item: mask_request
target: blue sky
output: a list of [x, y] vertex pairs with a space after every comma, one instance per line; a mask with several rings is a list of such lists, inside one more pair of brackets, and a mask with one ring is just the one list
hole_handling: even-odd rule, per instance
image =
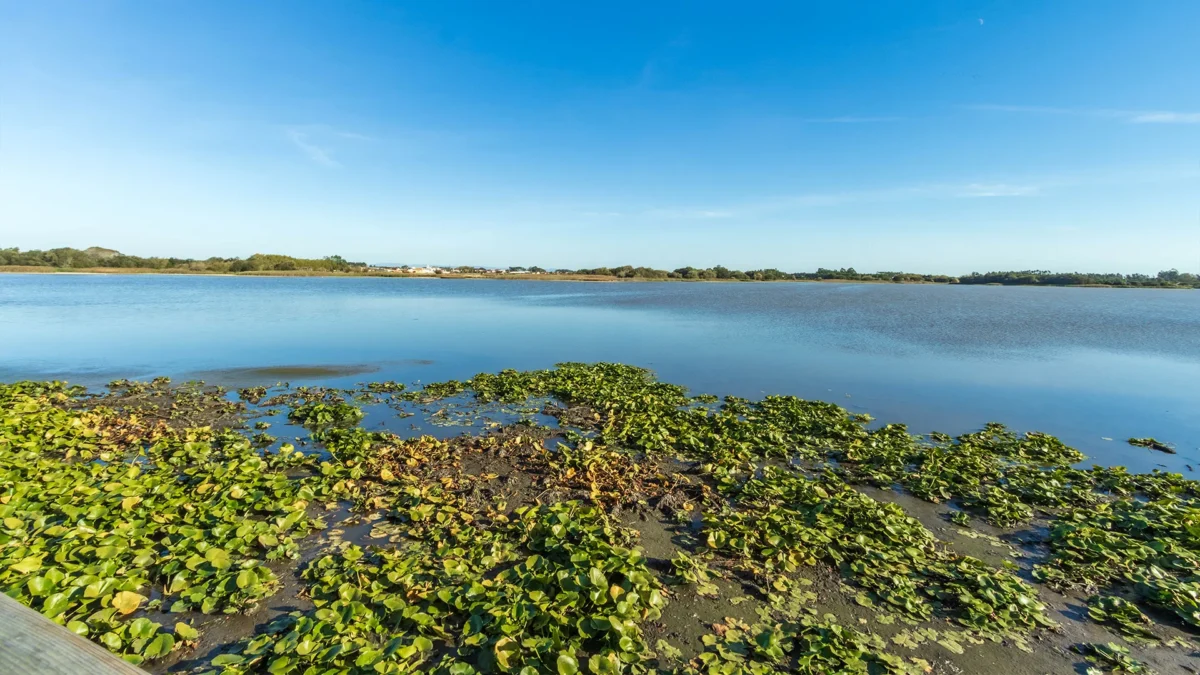
[[780, 3], [682, 2], [160, 2], [0, 0], [0, 245], [28, 248], [103, 245], [140, 255], [338, 254], [372, 262], [582, 266], [640, 264], [669, 268], [689, 264], [809, 270], [819, 266], [945, 272], [1021, 268], [1147, 272], [1200, 268], [1200, 4], [1194, 0], [1112, 1]]

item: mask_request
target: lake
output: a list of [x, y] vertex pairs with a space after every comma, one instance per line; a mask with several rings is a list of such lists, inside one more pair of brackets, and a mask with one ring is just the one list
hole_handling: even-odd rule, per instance
[[[2, 274], [0, 278], [0, 380], [57, 378], [94, 386], [119, 378], [201, 378], [234, 386], [275, 382], [341, 384], [370, 380], [437, 381], [507, 368], [544, 368], [561, 361], [616, 361], [644, 366], [696, 392], [758, 397], [771, 392], [827, 400], [886, 422], [905, 422], [913, 431], [960, 433], [996, 420], [1017, 429], [1051, 432], [1090, 455], [1091, 461], [1145, 470], [1161, 466], [1190, 475], [1187, 465], [1200, 469], [1200, 293], [1188, 291], [814, 283], [618, 283], [370, 278], [294, 278], [142, 275]], [[1123, 440], [1131, 436], [1154, 436], [1178, 447], [1176, 456], [1128, 446]], [[327, 366], [333, 370], [246, 371], [266, 366]]]

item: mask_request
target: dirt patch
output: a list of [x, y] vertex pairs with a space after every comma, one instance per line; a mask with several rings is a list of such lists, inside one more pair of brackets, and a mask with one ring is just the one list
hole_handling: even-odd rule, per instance
[[148, 383], [119, 380], [110, 383], [106, 391], [96, 395], [66, 401], [62, 405], [73, 409], [109, 408], [127, 416], [131, 415], [146, 421], [160, 422], [174, 429], [209, 427], [216, 429], [234, 428], [243, 424], [252, 413], [243, 402], [229, 400], [226, 389], [197, 382], [174, 385], [169, 378], [158, 378]]

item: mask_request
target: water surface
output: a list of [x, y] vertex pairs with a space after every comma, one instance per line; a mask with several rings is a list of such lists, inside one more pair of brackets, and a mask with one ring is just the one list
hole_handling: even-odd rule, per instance
[[[119, 377], [201, 378], [237, 385], [253, 382], [348, 383], [366, 380], [435, 381], [505, 368], [541, 368], [560, 361], [617, 361], [645, 366], [698, 392], [749, 396], [778, 392], [829, 400], [887, 422], [905, 422], [916, 431], [963, 432], [990, 421], [1057, 434], [1098, 461], [1147, 470], [1161, 464], [1189, 475], [1188, 463], [1200, 471], [1200, 386], [1200, 293], [1189, 291], [806, 283], [614, 283], [364, 278], [289, 278], [158, 275], [3, 275], [0, 282], [0, 380], [57, 377], [95, 386]], [[1180, 453], [1173, 456], [1127, 446], [1122, 439], [1150, 435], [1175, 444]]]

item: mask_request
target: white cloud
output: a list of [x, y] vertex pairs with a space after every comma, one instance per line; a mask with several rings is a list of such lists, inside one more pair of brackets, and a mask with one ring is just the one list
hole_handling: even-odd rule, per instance
[[1083, 109], [1034, 106], [987, 104], [965, 106], [974, 110], [1088, 117], [1112, 119], [1132, 124], [1200, 124], [1200, 112], [1119, 110], [1113, 109]]
[[1170, 123], [1193, 124], [1200, 124], [1200, 113], [1162, 112], [1147, 112], [1145, 113], [1139, 113], [1128, 121], [1135, 123]]

